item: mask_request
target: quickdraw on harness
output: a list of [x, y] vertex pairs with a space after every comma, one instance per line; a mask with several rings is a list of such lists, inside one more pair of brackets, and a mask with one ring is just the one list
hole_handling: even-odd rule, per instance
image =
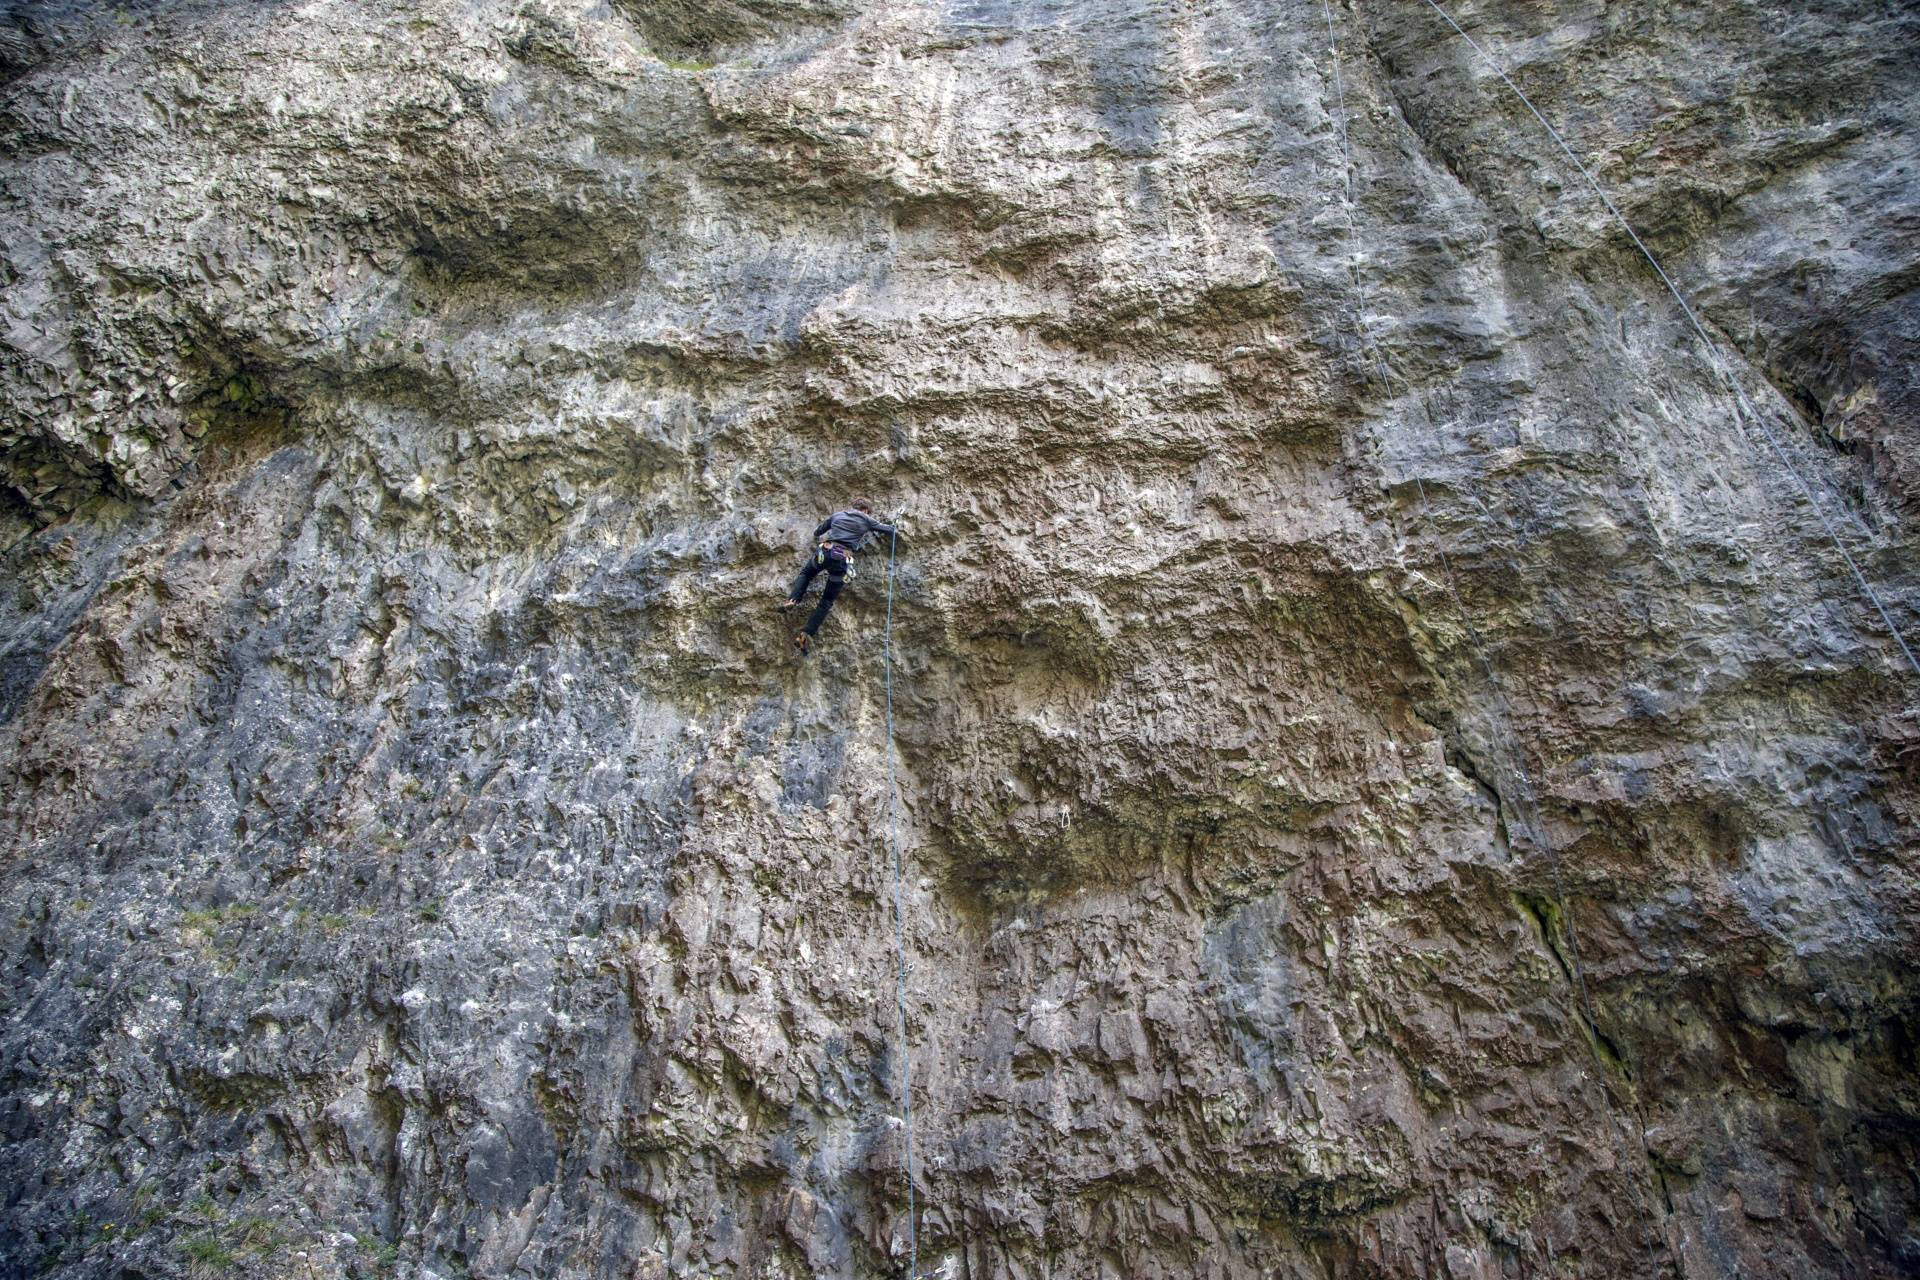
[[837, 561], [841, 568], [839, 576], [850, 581], [856, 576], [853, 560], [853, 551], [842, 544], [834, 542], [823, 542], [816, 549], [815, 563], [828, 569], [831, 576], [833, 563]]

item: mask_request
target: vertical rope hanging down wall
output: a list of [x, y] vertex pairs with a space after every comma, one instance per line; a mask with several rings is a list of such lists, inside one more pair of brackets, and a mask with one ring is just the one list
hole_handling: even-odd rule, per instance
[[[1661, 1272], [1648, 1213], [1652, 1186], [1643, 1190], [1614, 1104], [1585, 971], [1557, 853], [1540, 820], [1538, 805], [1513, 712], [1481, 636], [1462, 598], [1421, 477], [1415, 476], [1422, 514], [1439, 556], [1447, 592], [1455, 606], [1492, 691], [1497, 724], [1503, 721], [1521, 791], [1513, 807], [1534, 846], [1546, 853], [1555, 899], [1566, 936], [1578, 1017], [1583, 1017], [1608, 1131], [1618, 1154], [1649, 1259], [1650, 1275], [1657, 1279]], [[1343, 78], [1330, 0], [1322, 0], [1338, 107], [1344, 207], [1349, 243], [1348, 266], [1354, 292], [1356, 330], [1390, 399], [1397, 398], [1389, 362], [1366, 324], [1366, 304], [1354, 210], [1352, 171]], [[1434, 425], [1423, 404], [1414, 397], [1431, 429]], [[1410, 397], [1412, 388], [1403, 375], [1397, 379]]]
[[1839, 552], [1855, 582], [1885, 624], [1913, 671], [1920, 675], [1920, 663], [1877, 592], [1864, 575], [1823, 506], [1784, 449], [1768, 421], [1753, 404], [1716, 341], [1706, 330], [1687, 298], [1590, 171], [1555, 128], [1494, 58], [1473, 39], [1437, 0], [1425, 1], [1456, 32], [1537, 120], [1654, 271], [1679, 306], [1707, 352], [1711, 365], [1730, 387], [1736, 399], [1737, 417], [1754, 423]]
[[918, 1280], [917, 1253], [917, 1228], [914, 1177], [914, 1130], [911, 1075], [909, 1062], [906, 984], [908, 969], [904, 944], [901, 861], [897, 809], [897, 790], [895, 764], [891, 646], [891, 625], [897, 531], [890, 535], [884, 639], [885, 691], [890, 833], [896, 942], [900, 1074], [905, 1132], [910, 1280]]

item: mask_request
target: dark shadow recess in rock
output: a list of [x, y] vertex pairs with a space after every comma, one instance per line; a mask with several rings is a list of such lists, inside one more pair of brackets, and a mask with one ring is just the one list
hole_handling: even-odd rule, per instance
[[711, 62], [719, 49], [832, 26], [852, 15], [855, 6], [821, 0], [803, 0], [799, 3], [784, 3], [779, 0], [614, 0], [615, 6], [640, 28], [658, 53], [671, 60]]

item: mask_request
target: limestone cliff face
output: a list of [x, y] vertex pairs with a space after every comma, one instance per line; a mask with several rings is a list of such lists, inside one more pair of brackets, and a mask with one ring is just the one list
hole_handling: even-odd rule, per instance
[[[0, 780], [2, 1276], [892, 1276], [907, 1264], [909, 1071], [920, 1267], [950, 1277], [1887, 1276], [1920, 1272], [1920, 1073], [1915, 1064], [1915, 679], [1795, 485], [1652, 273], [1543, 131], [1430, 7], [1415, 0], [727, 0], [14, 3], [0, 32], [0, 388]], [[1478, 3], [1457, 15], [1562, 129], [1699, 307], [1733, 369], [1903, 630], [1916, 634], [1915, 442], [1920, 436], [1920, 13], [1901, 3]], [[891, 612], [907, 995], [904, 1057], [895, 1002], [881, 556], [868, 555], [809, 663], [770, 611], [820, 516], [862, 492], [905, 521]]]

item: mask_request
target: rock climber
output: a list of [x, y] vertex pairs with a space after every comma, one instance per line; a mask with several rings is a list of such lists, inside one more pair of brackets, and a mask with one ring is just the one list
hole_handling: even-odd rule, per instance
[[801, 569], [787, 598], [777, 609], [784, 615], [795, 609], [807, 592], [814, 578], [824, 570], [827, 579], [820, 598], [793, 644], [801, 656], [808, 656], [814, 638], [834, 604], [850, 571], [850, 559], [882, 533], [893, 538], [897, 527], [873, 519], [871, 501], [859, 497], [848, 508], [830, 516], [814, 530], [815, 548]]

